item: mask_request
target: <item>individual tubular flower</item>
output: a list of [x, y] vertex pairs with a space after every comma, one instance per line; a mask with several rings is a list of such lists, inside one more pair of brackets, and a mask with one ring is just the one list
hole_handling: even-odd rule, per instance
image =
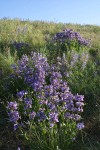
[[12, 110], [17, 110], [18, 106], [17, 102], [9, 102], [7, 108], [7, 109]]
[[76, 99], [74, 100], [80, 102], [84, 101], [84, 95], [77, 95], [79, 94], [75, 95], [74, 99]]
[[30, 98], [24, 98], [25, 110], [30, 109], [28, 108], [32, 108], [32, 99]]
[[54, 123], [59, 122], [58, 117], [58, 113], [56, 112], [50, 112], [49, 115], [49, 119], [50, 123]]
[[30, 112], [29, 116], [30, 120], [34, 119], [36, 115], [36, 112], [32, 111], [33, 112]]
[[76, 107], [83, 107], [84, 105], [84, 103], [82, 102], [76, 102], [75, 105], [76, 103]]
[[27, 93], [28, 95], [28, 91], [23, 90], [18, 92], [17, 91], [17, 95], [18, 99], [22, 99]]
[[76, 125], [79, 131], [80, 130], [84, 128], [84, 123], [82, 121], [81, 123], [77, 123], [77, 125]]
[[14, 130], [18, 129], [19, 126], [18, 123], [14, 123]]

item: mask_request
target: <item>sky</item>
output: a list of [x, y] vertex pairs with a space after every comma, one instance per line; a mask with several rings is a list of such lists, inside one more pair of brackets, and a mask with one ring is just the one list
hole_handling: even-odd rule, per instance
[[6, 17], [12, 19], [18, 18], [23, 20], [27, 20], [34, 21], [34, 20], [45, 21], [51, 22], [52, 21], [57, 23], [61, 22], [64, 23], [83, 24], [87, 24], [100, 25], [100, 0], [0, 0], [0, 19]]

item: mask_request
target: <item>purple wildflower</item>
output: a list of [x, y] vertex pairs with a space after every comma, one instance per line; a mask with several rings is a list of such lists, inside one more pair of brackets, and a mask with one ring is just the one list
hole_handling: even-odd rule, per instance
[[[13, 102], [9, 103], [8, 108], [10, 111], [8, 115], [9, 115], [10, 121], [14, 123], [14, 127], [16, 130], [19, 118], [23, 119], [24, 117], [20, 117], [18, 112], [17, 109], [19, 107], [20, 108], [21, 103], [24, 107], [24, 111], [26, 111], [21, 115], [28, 115], [29, 117], [29, 122], [33, 119], [37, 120], [37, 121], [41, 122], [45, 120], [49, 120], [49, 123], [52, 128], [57, 122], [60, 122], [60, 118], [61, 114], [64, 114], [64, 121], [68, 121], [66, 120], [69, 119], [76, 121], [78, 121], [82, 118], [79, 114], [83, 111], [84, 101], [84, 96], [82, 95], [78, 95], [78, 94], [74, 96], [71, 92], [66, 81], [63, 81], [62, 75], [61, 74], [58, 68], [54, 65], [49, 66], [48, 62], [47, 64], [47, 59], [40, 54], [38, 53], [31, 53], [31, 55], [28, 59], [28, 56], [24, 55], [23, 56], [21, 60], [19, 61], [18, 66], [14, 69], [15, 75], [17, 71], [17, 76], [22, 78], [24, 83], [28, 86], [32, 88], [29, 89], [32, 90], [30, 94], [34, 99], [34, 104], [36, 105], [33, 105], [32, 100], [29, 96], [28, 98], [28, 92], [24, 90], [18, 92], [17, 94], [18, 100], [22, 100], [24, 101], [18, 103], [20, 104], [17, 107], [17, 104]], [[70, 32], [72, 35], [72, 31], [65, 31], [69, 33], [68, 35], [72, 40], [77, 34], [75, 36], [70, 35]], [[65, 32], [64, 38], [66, 38], [66, 34]], [[28, 117], [25, 117], [26, 119], [28, 121]], [[63, 37], [63, 33], [62, 35], [58, 35]], [[36, 111], [31, 111], [34, 110]]]
[[28, 94], [28, 92], [24, 90], [17, 92], [17, 96], [20, 100], [22, 98], [27, 94]]
[[17, 102], [9, 102], [7, 108], [13, 110], [17, 110], [18, 105]]
[[84, 101], [83, 98], [84, 100], [84, 96], [82, 95], [77, 95], [79, 94], [75, 95], [75, 101], [82, 102], [80, 101]]
[[29, 115], [29, 117], [31, 120], [35, 118], [36, 114], [36, 112], [32, 111]]
[[84, 103], [82, 102], [77, 102], [75, 103], [77, 107], [81, 107], [84, 106]]
[[43, 110], [39, 110], [38, 114], [37, 112], [38, 121], [43, 121], [47, 119], [47, 116], [46, 116], [44, 111]]
[[14, 126], [14, 130], [18, 129], [18, 123], [15, 123]]
[[49, 119], [51, 123], [54, 123], [59, 122], [58, 117], [58, 113], [54, 112], [50, 112], [49, 115]]
[[25, 110], [29, 108], [32, 108], [32, 99], [30, 98], [24, 98], [25, 108]]
[[74, 117], [76, 121], [77, 121], [81, 119], [81, 116], [77, 114], [75, 114]]
[[17, 150], [21, 150], [19, 146]]
[[67, 41], [68, 42], [72, 41], [73, 40], [77, 40], [80, 45], [84, 45], [85, 46], [89, 45], [89, 40], [84, 39], [78, 32], [75, 32], [71, 29], [67, 29], [65, 30], [64, 30], [61, 32], [55, 34], [53, 38], [53, 41], [58, 42], [59, 42], [63, 43]]
[[18, 111], [10, 111], [8, 114], [9, 117], [11, 122], [15, 122], [16, 123], [19, 119], [20, 118], [19, 113]]
[[83, 122], [81, 123], [77, 123], [77, 128], [80, 130], [84, 128], [84, 123]]

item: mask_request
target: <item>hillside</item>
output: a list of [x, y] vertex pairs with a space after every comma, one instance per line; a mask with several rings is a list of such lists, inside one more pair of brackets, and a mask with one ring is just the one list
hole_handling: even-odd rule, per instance
[[93, 47], [95, 47], [100, 48], [100, 41], [99, 43], [100, 37], [100, 26], [88, 25], [70, 24], [69, 23], [67, 24], [50, 22], [38, 21], [24, 21], [17, 19], [13, 20], [1, 19], [0, 22], [0, 44], [7, 43], [5, 44], [16, 41], [19, 42], [26, 42], [31, 44], [36, 47], [43, 46], [45, 44], [45, 40], [46, 36], [54, 35], [54, 34], [63, 30], [67, 28], [72, 29], [73, 29], [73, 31], [79, 32], [84, 38], [91, 39], [91, 40]]
[[[78, 24], [46, 22], [42, 21], [33, 21], [16, 19], [10, 20], [12, 19], [0, 19], [0, 150], [16, 150], [17, 148], [23, 150], [59, 150], [100, 150], [100, 26], [90, 25], [82, 25]], [[56, 34], [55, 38], [52, 37]]]

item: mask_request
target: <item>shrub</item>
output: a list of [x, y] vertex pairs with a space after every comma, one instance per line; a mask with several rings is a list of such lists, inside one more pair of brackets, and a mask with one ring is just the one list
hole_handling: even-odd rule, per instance
[[64, 57], [68, 59], [68, 56], [69, 58], [72, 52], [77, 53], [77, 54], [82, 52], [88, 50], [88, 48], [90, 45], [90, 40], [87, 40], [81, 36], [78, 32], [75, 32], [71, 29], [68, 29], [64, 30], [61, 32], [56, 33], [50, 40], [50, 36], [47, 40], [47, 44], [46, 47], [49, 52], [47, 54], [48, 58], [51, 63], [53, 62], [54, 63], [57, 57], [59, 57], [63, 58], [63, 54], [64, 55], [66, 56]]
[[31, 53], [31, 55], [29, 58], [27, 55], [23, 55], [21, 60], [18, 63], [18, 65], [13, 65], [13, 70], [14, 70], [12, 78], [16, 80], [19, 80], [19, 78], [24, 82], [26, 86], [22, 86], [20, 92], [18, 88], [17, 90], [16, 97], [12, 98], [12, 101], [8, 102], [7, 108], [8, 110], [8, 115], [10, 120], [14, 125], [14, 130], [21, 129], [22, 132], [25, 137], [29, 142], [31, 148], [41, 149], [52, 149], [52, 150], [57, 148], [57, 146], [61, 149], [66, 149], [71, 144], [73, 140], [76, 136], [77, 132], [83, 128], [84, 128], [84, 123], [82, 122], [81, 113], [83, 112], [84, 100], [83, 101], [84, 97], [83, 95], [77, 95], [79, 94], [73, 95], [71, 92], [68, 86], [66, 81], [64, 81], [60, 72], [59, 69], [57, 69], [56, 65], [50, 65], [47, 63], [47, 59], [40, 54], [38, 53]]

